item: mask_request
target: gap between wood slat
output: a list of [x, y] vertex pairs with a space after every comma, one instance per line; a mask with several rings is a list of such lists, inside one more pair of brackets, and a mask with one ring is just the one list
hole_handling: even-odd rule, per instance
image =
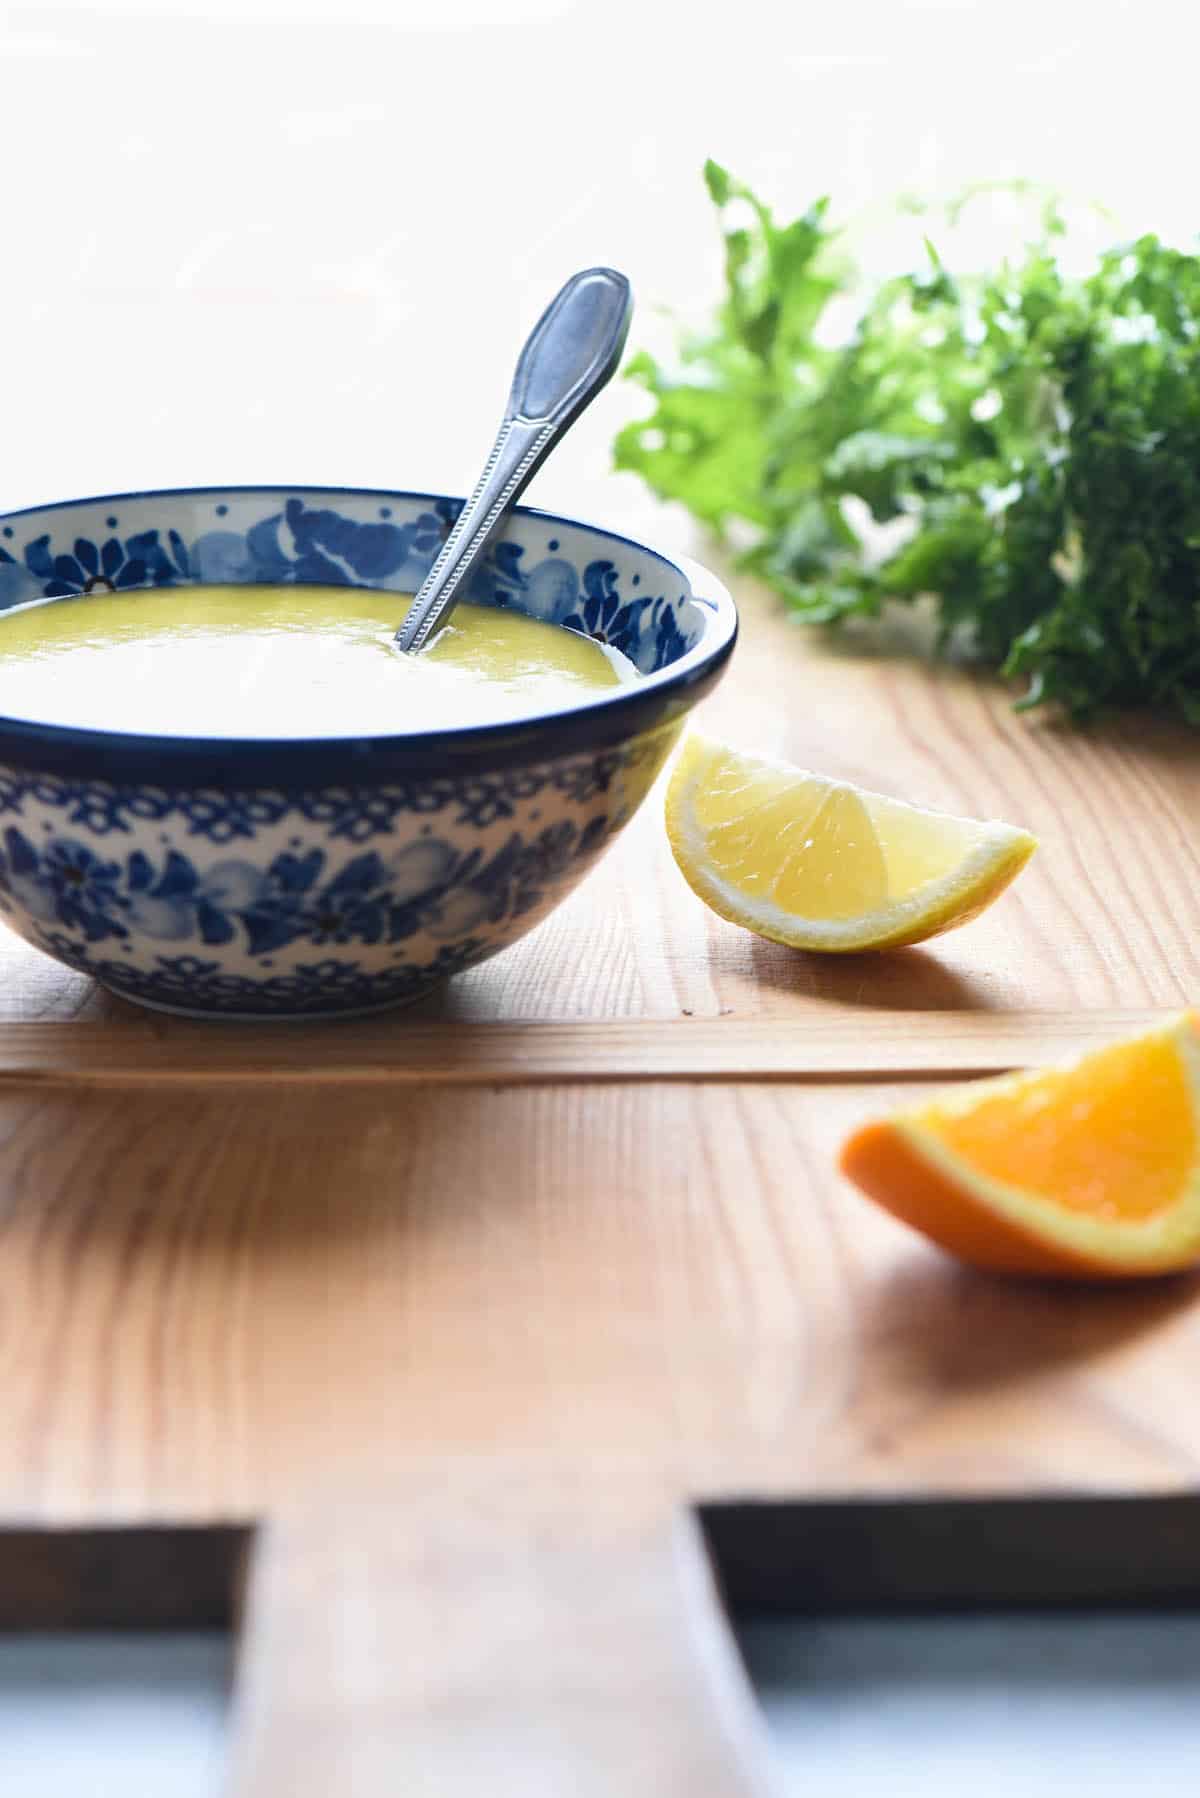
[[508, 1085], [640, 1080], [845, 1082], [968, 1078], [1064, 1059], [1161, 1020], [1166, 1014], [1142, 1009], [1069, 1012], [898, 1012], [828, 1015], [814, 1010], [787, 1024], [776, 1018], [694, 1018], [502, 1023], [382, 1022], [252, 1026], [174, 1022], [11, 1022], [0, 1025], [0, 1084], [57, 1087], [243, 1083], [335, 1085], [404, 1084]]

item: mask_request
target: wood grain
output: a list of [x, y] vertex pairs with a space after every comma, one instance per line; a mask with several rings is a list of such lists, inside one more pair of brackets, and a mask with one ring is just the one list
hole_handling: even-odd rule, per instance
[[[1192, 735], [1143, 718], [1076, 733], [1014, 714], [1006, 690], [960, 672], [880, 655], [870, 640], [838, 650], [789, 622], [773, 599], [737, 582], [745, 623], [731, 676], [702, 710], [705, 728], [914, 801], [1024, 824], [1041, 838], [1041, 850], [1011, 892], [977, 922], [918, 951], [846, 960], [797, 954], [715, 919], [687, 889], [665, 844], [656, 793], [583, 886], [535, 932], [495, 961], [456, 980], [414, 1014], [458, 1021], [739, 1015], [791, 1018], [843, 1006], [859, 1017], [866, 1011], [972, 1011], [1179, 1008], [1200, 994], [1200, 847], [1193, 822], [1200, 813], [1200, 768]], [[0, 1018], [126, 1018], [130, 1009], [0, 930]]]
[[253, 1082], [276, 1086], [518, 1085], [640, 1080], [737, 1081], [860, 1081], [867, 1078], [956, 1079], [1058, 1061], [1159, 1022], [1167, 1015], [1145, 1010], [1035, 1014], [890, 1013], [873, 1017], [867, 1033], [858, 1018], [836, 1013], [789, 1022], [752, 1018], [450, 1024], [438, 1021], [275, 1027], [266, 1032], [155, 1021], [141, 1027], [79, 1021], [69, 1032], [54, 1022], [12, 1022], [0, 1025], [0, 1084], [21, 1088], [205, 1087]]
[[701, 712], [705, 729], [912, 801], [972, 815], [1003, 817], [1035, 831], [1042, 847], [1009, 895], [971, 926], [908, 954], [848, 960], [795, 954], [712, 917], [686, 888], [666, 849], [653, 797], [594, 877], [523, 946], [447, 988], [442, 1004], [452, 1017], [713, 1014], [792, 1016], [819, 1004], [883, 1010], [1040, 1010], [1180, 1006], [1200, 992], [1200, 944], [1196, 900], [1200, 862], [1200, 766], [1193, 734], [1141, 717], [1081, 733], [1016, 715], [1006, 689], [962, 671], [932, 667], [911, 654], [911, 635], [896, 628], [897, 656], [882, 654], [879, 638], [859, 637], [834, 646], [789, 621], [776, 602], [744, 581], [734, 582], [745, 623], [732, 674]]
[[[843, 1130], [920, 1085], [642, 1078], [614, 1024], [765, 1021], [798, 1071], [807, 1034], [845, 1026], [858, 1069], [936, 1013], [924, 1050], [962, 1029], [1026, 1033], [1079, 1011], [1100, 1032], [1122, 1015], [1176, 1009], [1200, 994], [1196, 739], [1139, 720], [1079, 737], [1014, 717], [995, 688], [856, 646], [829, 652], [742, 585], [746, 624], [732, 677], [704, 712], [708, 727], [916, 800], [1010, 817], [1040, 833], [1043, 850], [1000, 906], [931, 948], [867, 963], [798, 957], [709, 917], [675, 873], [652, 801], [594, 876], [531, 937], [396, 1025], [490, 1028], [474, 1066], [602, 1058], [614, 1080], [418, 1088], [406, 1073], [341, 1081], [332, 1031], [327, 1076], [284, 1081], [184, 1079], [185, 1043], [0, 930], [0, 1020], [12, 1021], [0, 1119], [0, 1510], [25, 1523], [269, 1515], [269, 1553], [246, 1664], [244, 1793], [372, 1798], [412, 1788], [422, 1760], [440, 1798], [507, 1709], [519, 1725], [497, 1748], [526, 1758], [472, 1769], [478, 1791], [538, 1789], [553, 1755], [592, 1742], [614, 1794], [633, 1783], [594, 1730], [601, 1714], [624, 1743], [646, 1739], [638, 1680], [657, 1679], [670, 1762], [706, 1693], [660, 1531], [692, 1494], [1190, 1488], [1200, 1476], [1198, 1286], [1187, 1279], [1132, 1292], [1054, 1291], [967, 1276], [839, 1184], [830, 1161]], [[897, 11], [881, 7], [859, 55], [834, 9], [806, 11], [802, 33], [680, 33], [667, 11], [639, 10], [638, 53], [692, 97], [663, 133], [628, 82], [628, 36], [538, 5], [498, 26], [470, 7], [329, 22], [291, 8], [283, 83], [278, 21], [239, 16], [236, 56], [208, 7], [26, 10], [8, 29], [7, 162], [31, 175], [8, 185], [7, 225], [25, 266], [60, 278], [9, 284], [9, 504], [88, 492], [299, 474], [453, 488], [493, 425], [492, 383], [556, 279], [601, 252], [629, 270], [644, 301], [638, 340], [660, 347], [650, 297], [666, 295], [699, 320], [720, 283], [720, 245], [698, 175], [718, 115], [726, 160], [796, 209], [835, 171], [846, 205], [869, 208], [911, 174], [1008, 156], [1003, 132], [971, 98], [978, 34], [936, 9], [905, 9], [910, 81], [871, 51]], [[1191, 217], [1190, 142], [1187, 58], [1124, 85], [1152, 132], [1070, 129], [1041, 101], [1045, 60], [1015, 49], [1004, 70], [1031, 162], [1141, 207], [1135, 141], [1156, 141], [1155, 200]], [[702, 556], [669, 510], [607, 466], [613, 424], [645, 402], [615, 382], [539, 478], [536, 499]], [[467, 239], [449, 197], [469, 187], [499, 91], [537, 92], [542, 130], [504, 145], [530, 231], [514, 259], [511, 208], [481, 207]], [[395, 94], [415, 143], [436, 129], [452, 60], [461, 128], [438, 136], [442, 180], [395, 191]], [[1137, 54], [1133, 34], [1100, 21], [1070, 52], [1080, 94], [1102, 92]], [[624, 131], [579, 131], [577, 85], [559, 75], [584, 46], [595, 91], [629, 99]], [[492, 263], [506, 270], [472, 318], [473, 368], [443, 405], [460, 296]], [[116, 218], [155, 220], [154, 253], [120, 253], [131, 233], [76, 219], [81, 166]], [[736, 1037], [666, 1036], [655, 1054], [703, 1060], [751, 1073]], [[702, 1717], [695, 1798], [731, 1775]], [[478, 1494], [501, 1493], [511, 1573]], [[232, 430], [230, 394], [247, 368], [255, 372]], [[594, 1604], [600, 1660], [579, 1665]], [[337, 193], [314, 240], [313, 194]], [[542, 1026], [601, 1027], [564, 1045]], [[431, 268], [449, 297], [430, 312]], [[432, 1740], [439, 1713], [458, 1740]]]
[[1182, 1485], [1200, 1471], [1200, 1416], [1191, 1400], [1200, 1340], [1193, 1279], [1111, 1294], [990, 1280], [961, 1271], [839, 1181], [832, 1163], [844, 1131], [921, 1087], [644, 1084], [506, 1089], [356, 1089], [0, 1094], [0, 1342], [6, 1425], [0, 1444], [0, 1510], [28, 1521], [269, 1516], [280, 1506], [379, 1490], [468, 1465], [504, 1478], [582, 1469], [622, 1491], [686, 1498], [727, 1493]]
[[[722, 1798], [751, 1782], [703, 1727], [703, 1637], [667, 1570], [667, 1522], [696, 1498], [1182, 1490], [1200, 1479], [1200, 1311], [1194, 1278], [1110, 1293], [987, 1280], [960, 1270], [846, 1187], [833, 1170], [840, 1139], [864, 1118], [947, 1078], [1068, 1054], [1177, 1009], [1200, 991], [1193, 819], [1200, 814], [1200, 781], [1191, 740], [1152, 727], [1075, 738], [1014, 719], [1001, 692], [918, 664], [823, 652], [770, 611], [751, 609], [736, 672], [708, 709], [709, 726], [915, 799], [1012, 817], [1042, 834], [1043, 850], [1010, 894], [970, 928], [917, 952], [837, 963], [792, 954], [709, 918], [669, 862], [654, 801], [583, 889], [528, 940], [422, 1006], [379, 1024], [247, 1032], [148, 1019], [7, 937], [0, 948], [0, 1517], [54, 1524], [265, 1517], [281, 1534], [250, 1641], [243, 1792], [394, 1791], [397, 1754], [419, 1789], [450, 1793], [477, 1776], [467, 1723], [537, 1792], [558, 1768], [593, 1765], [595, 1794], [630, 1787], [598, 1736], [601, 1716], [629, 1759], [651, 1738], [638, 1682], [663, 1696], [646, 1777]], [[473, 1510], [480, 1492], [503, 1493], [514, 1571]], [[505, 1615], [526, 1619], [522, 1662], [496, 1633]], [[570, 1636], [565, 1617], [595, 1606], [596, 1635]], [[467, 1650], [490, 1642], [486, 1673]]]
[[739, 1661], [719, 1624], [704, 1550], [695, 1523], [540, 1505], [536, 1483], [511, 1492], [416, 1489], [389, 1508], [290, 1521], [274, 1530], [256, 1586], [243, 1657], [233, 1794], [323, 1798], [335, 1790], [473, 1798], [484, 1792], [519, 1792], [523, 1798], [753, 1798], [767, 1798], [759, 1725]]

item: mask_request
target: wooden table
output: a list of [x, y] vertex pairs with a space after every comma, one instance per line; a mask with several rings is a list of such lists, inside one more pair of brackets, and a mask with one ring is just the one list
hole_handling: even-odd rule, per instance
[[370, 1024], [255, 1030], [176, 1023], [128, 1008], [6, 936], [1, 987], [0, 1492], [6, 1521], [28, 1525], [259, 1522], [239, 1683], [235, 1789], [240, 1794], [512, 1793], [730, 1798], [759, 1789], [757, 1723], [721, 1621], [691, 1505], [724, 1496], [1171, 1490], [1191, 1485], [1200, 1453], [1200, 1317], [1190, 1279], [1122, 1291], [1057, 1290], [967, 1274], [862, 1200], [833, 1173], [837, 1143], [858, 1119], [937, 1080], [1061, 1055], [1182, 1005], [1199, 991], [1195, 739], [1138, 722], [1082, 736], [1014, 717], [1003, 692], [912, 660], [824, 647], [743, 586], [744, 639], [705, 726], [907, 798], [1029, 825], [1043, 848], [1016, 888], [977, 924], [922, 951], [837, 961], [795, 955], [720, 922], [691, 897], [669, 858], [656, 796], [578, 894], [523, 943], [414, 1011]]

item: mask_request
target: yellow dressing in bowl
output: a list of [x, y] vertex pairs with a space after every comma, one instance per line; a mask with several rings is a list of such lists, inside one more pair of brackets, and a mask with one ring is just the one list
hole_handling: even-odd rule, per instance
[[436, 730], [518, 719], [580, 703], [638, 676], [627, 659], [572, 631], [510, 611], [461, 604], [428, 649], [413, 657], [397, 652], [391, 640], [412, 599], [408, 595], [337, 585], [198, 585], [91, 594], [28, 605], [0, 615], [0, 715], [60, 725], [161, 735], [252, 737], [358, 736]]

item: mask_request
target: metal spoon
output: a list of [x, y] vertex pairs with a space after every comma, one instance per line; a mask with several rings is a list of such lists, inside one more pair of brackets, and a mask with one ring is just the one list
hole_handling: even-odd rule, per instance
[[469, 575], [500, 527], [506, 513], [568, 428], [615, 373], [624, 345], [633, 309], [629, 281], [614, 269], [594, 268], [573, 275], [543, 313], [520, 353], [502, 425], [477, 486], [442, 547], [394, 640], [401, 651], [415, 654], [447, 619], [462, 593]]

